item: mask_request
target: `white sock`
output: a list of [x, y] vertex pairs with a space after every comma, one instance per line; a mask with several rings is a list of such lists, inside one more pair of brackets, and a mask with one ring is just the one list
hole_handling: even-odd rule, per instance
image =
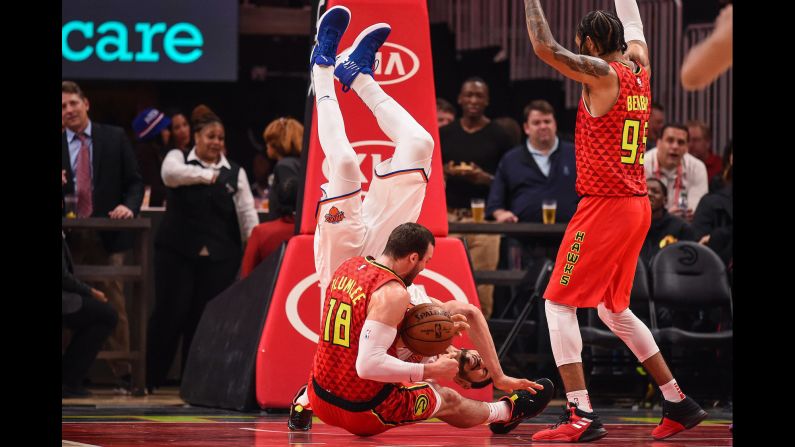
[[334, 88], [334, 78], [333, 73], [334, 67], [330, 66], [322, 66], [315, 64], [312, 69], [314, 90], [318, 103], [325, 96], [329, 96], [336, 102], [336, 94]]
[[365, 104], [374, 113], [377, 106], [383, 102], [392, 99], [390, 96], [385, 93], [378, 83], [374, 80], [372, 76], [365, 74], [358, 74], [351, 85], [352, 89], [355, 91]]
[[686, 397], [681, 391], [675, 379], [672, 379], [671, 381], [659, 387], [663, 395], [665, 400], [676, 403], [681, 401]]
[[307, 390], [305, 389], [303, 393], [296, 399], [296, 403], [306, 408], [308, 407], [310, 402], [309, 401]]
[[485, 423], [500, 422], [505, 422], [509, 420], [511, 416], [510, 407], [508, 403], [504, 401], [500, 401], [496, 402], [489, 402], [485, 404], [488, 406], [489, 412], [489, 416]]
[[387, 94], [370, 75], [360, 74], [354, 80], [351, 86], [375, 116], [380, 128], [396, 145], [391, 165], [392, 170], [423, 168], [429, 173], [430, 163], [434, 144], [431, 136], [400, 104]]
[[568, 401], [573, 403], [577, 405], [580, 410], [588, 412], [593, 412], [593, 407], [592, 409], [591, 402], [587, 390], [584, 389], [566, 393]]

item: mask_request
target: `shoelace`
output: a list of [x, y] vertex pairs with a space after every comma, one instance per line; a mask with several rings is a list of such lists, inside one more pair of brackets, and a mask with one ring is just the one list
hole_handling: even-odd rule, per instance
[[331, 51], [338, 41], [339, 33], [332, 29], [328, 29], [323, 39], [321, 39], [322, 45], [318, 42], [319, 48], [319, 53], [324, 54], [331, 52]]
[[560, 426], [561, 425], [569, 423], [571, 419], [571, 415], [573, 411], [572, 412], [571, 407], [567, 405], [562, 416], [560, 416], [559, 421], [553, 425], [550, 429], [554, 429]]

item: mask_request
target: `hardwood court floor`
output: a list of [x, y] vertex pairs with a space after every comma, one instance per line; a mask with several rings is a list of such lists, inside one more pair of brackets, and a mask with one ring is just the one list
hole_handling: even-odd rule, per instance
[[[286, 427], [286, 414], [242, 413], [225, 410], [189, 406], [180, 400], [176, 389], [166, 389], [153, 396], [141, 397], [114, 396], [111, 391], [99, 391], [94, 399], [76, 399], [64, 400], [62, 406], [62, 446], [194, 446], [199, 447], [313, 445], [380, 446], [514, 446], [531, 444], [531, 434], [556, 421], [562, 411], [563, 401], [554, 401], [544, 413], [528, 423], [524, 423], [508, 435], [493, 435], [485, 425], [468, 429], [457, 429], [440, 422], [428, 422], [394, 429], [377, 436], [366, 438], [354, 436], [340, 429], [325, 425], [315, 417], [313, 429], [308, 433], [290, 432]], [[667, 447], [692, 446], [730, 446], [734, 444], [728, 426], [732, 419], [732, 413], [718, 409], [708, 409], [711, 417], [699, 426], [679, 434], [665, 441], [654, 442], [649, 433], [659, 420], [660, 410], [600, 409], [600, 414], [609, 432], [607, 437], [594, 444], [604, 446], [644, 446]]]

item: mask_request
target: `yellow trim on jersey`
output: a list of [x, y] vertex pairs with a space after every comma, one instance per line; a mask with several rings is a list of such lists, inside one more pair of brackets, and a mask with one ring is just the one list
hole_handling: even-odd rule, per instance
[[412, 390], [425, 388], [431, 386], [426, 383], [421, 383], [421, 384], [409, 386], [400, 386], [399, 388], [403, 390]]
[[381, 264], [377, 263], [374, 259], [370, 257], [366, 257], [365, 259], [367, 262], [373, 266], [381, 269], [387, 271], [395, 276], [396, 279], [400, 281], [401, 284], [405, 287], [407, 287], [405, 283], [401, 277], [393, 270]]

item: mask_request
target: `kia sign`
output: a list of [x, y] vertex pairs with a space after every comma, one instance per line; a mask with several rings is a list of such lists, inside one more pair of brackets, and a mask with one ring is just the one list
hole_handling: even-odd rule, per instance
[[417, 73], [420, 67], [419, 59], [416, 54], [406, 47], [395, 43], [385, 42], [380, 50], [376, 55], [376, 67], [374, 71], [374, 77], [380, 85], [388, 85], [406, 81]]
[[233, 0], [215, 0], [200, 4], [186, 0], [102, 0], [64, 0], [62, 4], [62, 79], [86, 79], [236, 81], [237, 75], [238, 2]]
[[[369, 186], [373, 177], [375, 167], [383, 161], [391, 157], [394, 152], [395, 143], [391, 141], [373, 140], [368, 140], [364, 141], [352, 142], [351, 145], [356, 151], [360, 172], [359, 180], [362, 184], [362, 194], [369, 190]], [[330, 168], [327, 160], [324, 156], [321, 168], [323, 175], [327, 181], [330, 177]]]

